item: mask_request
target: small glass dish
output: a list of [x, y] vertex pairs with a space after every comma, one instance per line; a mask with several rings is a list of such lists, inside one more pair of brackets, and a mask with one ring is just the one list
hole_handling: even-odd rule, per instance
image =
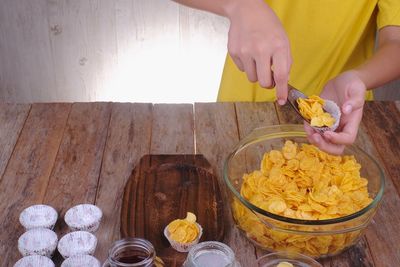
[[278, 263], [286, 262], [291, 264], [295, 267], [322, 267], [322, 265], [318, 262], [312, 258], [305, 255], [293, 252], [287, 252], [281, 251], [283, 252], [277, 252], [268, 254], [261, 257], [257, 260], [257, 267], [276, 267], [280, 264]]
[[78, 267], [82, 266], [89, 267], [100, 267], [101, 265], [100, 261], [94, 257], [90, 255], [77, 255], [66, 259], [62, 262], [61, 267]]
[[53, 207], [46, 205], [38, 204], [40, 205], [34, 205], [27, 208], [22, 211], [19, 217], [20, 224], [27, 230], [38, 228], [44, 228], [53, 229], [58, 217], [57, 211]]
[[60, 240], [58, 244], [58, 250], [65, 260], [66, 259], [76, 255], [80, 255], [85, 254], [92, 255], [96, 249], [97, 243], [97, 238], [92, 233], [84, 231], [77, 231], [66, 234]]
[[55, 232], [46, 228], [35, 228], [30, 230], [29, 230], [20, 236], [18, 240], [18, 249], [23, 256], [36, 255], [40, 255], [45, 256], [50, 258], [54, 252], [57, 246], [58, 237]]
[[81, 204], [73, 207], [68, 210], [65, 215], [64, 219], [66, 223], [72, 231], [85, 231], [93, 233], [97, 230], [100, 224], [102, 217], [102, 213], [101, 209], [94, 205], [90, 204]]
[[39, 255], [30, 255], [32, 256], [27, 256], [22, 258], [15, 263], [14, 266], [15, 267], [55, 267], [55, 265], [52, 260], [47, 257]]

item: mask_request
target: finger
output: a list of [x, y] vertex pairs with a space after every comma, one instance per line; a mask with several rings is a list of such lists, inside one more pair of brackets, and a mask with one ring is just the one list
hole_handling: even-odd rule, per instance
[[357, 110], [363, 107], [365, 100], [365, 92], [366, 94], [365, 86], [362, 82], [358, 82], [358, 83], [352, 85], [352, 87], [349, 91], [347, 98], [343, 104], [342, 107], [342, 112], [345, 114], [350, 114], [352, 111]]
[[256, 61], [257, 72], [257, 76], [260, 86], [266, 88], [273, 88], [272, 74], [271, 67], [271, 62], [269, 57], [260, 58], [260, 56]]
[[324, 139], [320, 134], [316, 133], [308, 138], [310, 142], [310, 143], [316, 146], [323, 151], [328, 153], [330, 154], [339, 155], [343, 153], [345, 146], [341, 144], [336, 144], [332, 143], [327, 140]]
[[324, 133], [324, 138], [326, 138], [330, 142], [336, 144], [348, 145], [353, 144], [357, 136], [359, 126], [362, 116], [362, 111], [360, 112], [356, 112], [360, 114], [355, 114], [350, 118], [348, 120], [344, 126], [341, 132], [336, 132], [328, 131]]
[[244, 65], [240, 59], [239, 57], [231, 55], [231, 57], [234, 62], [238, 68], [239, 70], [243, 72], [244, 70]]
[[287, 51], [285, 50], [279, 50], [272, 56], [273, 70], [273, 78], [276, 84], [276, 91], [278, 102], [281, 105], [285, 104], [287, 100], [288, 90], [288, 74], [289, 76], [288, 62]]
[[258, 81], [257, 80], [256, 65], [254, 59], [250, 57], [245, 57], [247, 58], [241, 58], [241, 60], [244, 66], [244, 69], [247, 75], [249, 81], [254, 82]]
[[305, 132], [306, 132], [307, 136], [310, 136], [314, 134], [315, 133], [317, 132], [308, 124], [308, 123], [304, 121], [303, 123]]

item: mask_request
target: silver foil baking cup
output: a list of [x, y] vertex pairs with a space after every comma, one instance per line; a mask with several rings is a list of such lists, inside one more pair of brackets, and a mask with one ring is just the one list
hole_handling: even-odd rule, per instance
[[36, 228], [29, 230], [20, 236], [18, 240], [18, 249], [23, 256], [36, 255], [43, 255], [41, 256], [51, 257], [56, 248], [58, 239], [56, 233], [46, 228]]
[[97, 243], [97, 239], [92, 233], [84, 231], [77, 231], [66, 234], [62, 237], [59, 242], [57, 248], [60, 253], [65, 259], [74, 256], [87, 254], [92, 255], [96, 249]]
[[66, 223], [72, 231], [77, 231], [81, 230], [82, 231], [95, 232], [98, 228], [100, 224], [102, 217], [102, 213], [101, 209], [94, 205], [90, 204], [80, 204], [69, 209], [65, 214], [64, 219]]
[[15, 263], [14, 266], [15, 267], [55, 267], [55, 265], [52, 260], [47, 257], [39, 255], [30, 255], [32, 256], [27, 256], [22, 258]]
[[38, 204], [40, 205], [34, 205], [27, 208], [22, 211], [19, 217], [20, 222], [26, 230], [37, 228], [44, 228], [53, 229], [58, 217], [57, 211], [53, 207], [46, 205]]

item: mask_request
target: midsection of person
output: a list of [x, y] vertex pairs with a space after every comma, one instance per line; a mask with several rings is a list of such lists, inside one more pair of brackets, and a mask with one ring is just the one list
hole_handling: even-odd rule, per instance
[[[375, 42], [377, 7], [377, 1], [369, 1], [349, 0], [345, 1], [333, 0], [318, 1], [314, 0], [267, 0], [266, 2], [275, 12], [280, 19], [290, 40], [293, 62], [290, 73], [289, 83], [302, 91], [307, 95], [319, 94], [328, 80], [333, 78], [342, 72], [359, 66], [367, 59], [372, 56]], [[239, 70], [228, 54], [225, 65], [217, 101], [275, 101], [275, 90], [268, 90], [260, 87], [259, 83], [252, 83], [248, 81], [246, 74]], [[367, 99], [372, 99], [372, 92], [368, 91]]]

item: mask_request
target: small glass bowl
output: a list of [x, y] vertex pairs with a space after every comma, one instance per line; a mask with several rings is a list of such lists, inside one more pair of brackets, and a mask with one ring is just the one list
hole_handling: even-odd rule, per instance
[[[260, 164], [263, 158], [264, 153], [274, 149], [281, 150], [286, 140], [290, 140], [297, 143], [308, 143], [303, 125], [277, 125], [255, 129], [251, 134], [240, 141], [225, 161], [223, 174], [225, 183], [228, 188], [228, 194], [232, 213], [237, 227], [245, 234], [248, 239], [261, 248], [271, 252], [280, 251], [293, 251], [316, 258], [336, 255], [356, 243], [359, 239], [375, 214], [383, 195], [385, 182], [383, 170], [373, 158], [362, 150], [354, 146], [347, 146], [343, 155], [353, 155], [361, 167], [361, 176], [368, 180], [368, 193], [373, 200], [369, 205], [355, 213], [334, 219], [310, 220], [289, 218], [268, 212], [252, 204], [240, 194], [244, 174], [260, 169]], [[316, 244], [320, 245], [320, 247], [313, 246]]]
[[260, 267], [276, 267], [279, 263], [286, 262], [290, 263], [291, 264], [295, 267], [322, 267], [322, 265], [312, 258], [302, 254], [291, 252], [274, 252], [276, 253], [271, 253], [263, 256], [257, 260], [257, 266]]

